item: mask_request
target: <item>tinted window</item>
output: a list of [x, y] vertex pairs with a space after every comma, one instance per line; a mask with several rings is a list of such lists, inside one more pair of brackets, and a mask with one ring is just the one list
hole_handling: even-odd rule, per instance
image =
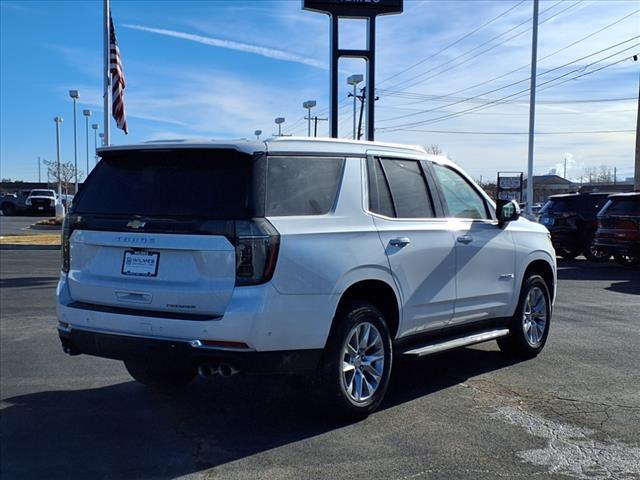
[[449, 168], [437, 164], [433, 164], [436, 175], [441, 185], [442, 190], [449, 212], [449, 216], [458, 218], [479, 219], [485, 219], [489, 218], [484, 200], [480, 195], [460, 174]]
[[577, 201], [572, 198], [576, 197], [569, 197], [567, 198], [550, 199], [544, 206], [541, 211], [541, 213], [547, 213], [575, 211], [577, 210]]
[[381, 161], [390, 189], [397, 218], [433, 218], [434, 214], [426, 183], [418, 161], [413, 160], [387, 159], [381, 159]]
[[606, 206], [605, 214], [618, 215], [640, 216], [640, 196], [634, 198], [622, 199], [619, 198], [610, 200]]
[[244, 218], [256, 215], [252, 206], [251, 189], [254, 160], [252, 156], [229, 150], [175, 150], [171, 151], [151, 151], [109, 152], [101, 161], [88, 178], [74, 203], [74, 212], [81, 214], [118, 214], [152, 216], [172, 216], [219, 218]]
[[45, 190], [34, 190], [31, 192], [31, 196], [41, 196], [54, 197], [54, 192], [49, 191]]
[[369, 197], [369, 208], [371, 212], [394, 218], [395, 214], [391, 197], [390, 191], [382, 170], [379, 159], [370, 157], [368, 160], [368, 175]]
[[318, 215], [328, 213], [334, 204], [345, 159], [340, 158], [282, 157], [268, 157], [267, 178], [266, 209], [267, 215], [274, 216], [305, 215]]

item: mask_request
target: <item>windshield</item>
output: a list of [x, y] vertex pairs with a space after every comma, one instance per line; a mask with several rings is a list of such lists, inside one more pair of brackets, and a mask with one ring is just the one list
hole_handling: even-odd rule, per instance
[[137, 151], [108, 152], [91, 174], [74, 202], [74, 213], [89, 214], [224, 218], [246, 218], [254, 215], [251, 197], [253, 169], [253, 156], [230, 150], [212, 150]]
[[43, 190], [33, 190], [32, 192], [31, 190], [30, 196], [39, 196], [54, 197], [54, 193], [53, 191]]

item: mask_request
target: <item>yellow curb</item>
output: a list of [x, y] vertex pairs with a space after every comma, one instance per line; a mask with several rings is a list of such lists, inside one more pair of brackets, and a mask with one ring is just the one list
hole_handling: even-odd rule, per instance
[[31, 235], [14, 235], [0, 236], [0, 244], [31, 245], [60, 245], [60, 234], [33, 234]]

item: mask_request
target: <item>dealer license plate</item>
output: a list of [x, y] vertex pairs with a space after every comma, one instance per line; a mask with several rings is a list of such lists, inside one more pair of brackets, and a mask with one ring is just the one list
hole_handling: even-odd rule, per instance
[[159, 252], [135, 251], [125, 251], [124, 256], [122, 270], [122, 274], [127, 275], [152, 277], [156, 276], [158, 272], [159, 256]]

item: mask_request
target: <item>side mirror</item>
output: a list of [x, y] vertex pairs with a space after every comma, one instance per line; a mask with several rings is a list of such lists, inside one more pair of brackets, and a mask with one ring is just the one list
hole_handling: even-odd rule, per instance
[[501, 226], [509, 222], [517, 220], [520, 216], [520, 208], [517, 202], [513, 200], [497, 200], [497, 212], [498, 222]]

